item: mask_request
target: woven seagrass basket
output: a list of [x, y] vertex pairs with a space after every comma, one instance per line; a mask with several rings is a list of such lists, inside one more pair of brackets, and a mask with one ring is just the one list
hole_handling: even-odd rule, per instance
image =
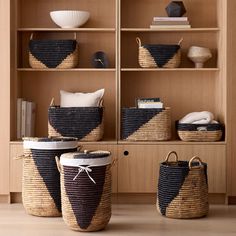
[[181, 140], [185, 141], [189, 141], [206, 142], [213, 142], [221, 140], [223, 134], [224, 128], [222, 124], [183, 124], [177, 123], [177, 131], [179, 136]]
[[[178, 157], [176, 152], [170, 152], [167, 156], [165, 162], [160, 164], [160, 173], [158, 186], [157, 203], [157, 208], [160, 213], [165, 216], [171, 218], [186, 219], [203, 217], [207, 215], [209, 210], [208, 197], [207, 164], [202, 162], [200, 158], [195, 156], [189, 161], [178, 161]], [[175, 155], [175, 161], [170, 163], [169, 158], [171, 154]]]
[[104, 109], [101, 105], [101, 107], [63, 107], [51, 105], [48, 111], [48, 133], [49, 137], [75, 137], [79, 139], [77, 140], [84, 141], [98, 141], [103, 138], [104, 130], [104, 125], [103, 114]]
[[86, 151], [84, 152], [80, 152], [64, 154], [61, 156], [61, 160], [57, 159], [58, 168], [61, 174], [62, 211], [63, 219], [70, 229], [78, 231], [98, 231], [104, 229], [107, 225], [111, 216], [111, 159], [110, 152], [104, 151], [100, 151], [90, 152]]
[[139, 56], [138, 54], [139, 65], [143, 68], [176, 68], [180, 66], [181, 60], [181, 46], [182, 38], [177, 45], [152, 44], [146, 44], [142, 45], [140, 38], [137, 37], [136, 40], [138, 44], [139, 48]]
[[53, 68], [62, 69], [67, 69], [76, 67], [78, 64], [78, 44], [76, 40], [76, 33], [75, 35], [75, 39], [73, 40], [39, 40], [33, 39], [33, 34], [32, 34], [30, 39], [29, 46], [29, 63], [32, 68], [39, 69]]
[[66, 152], [73, 152], [77, 150], [78, 143], [76, 139], [72, 138], [64, 139], [34, 138], [24, 138], [23, 172], [22, 187], [22, 192], [23, 204], [26, 211], [29, 214], [37, 216], [61, 216], [61, 205], [60, 182], [60, 175], [58, 171], [55, 159], [55, 156], [59, 156]]
[[150, 109], [128, 108], [122, 108], [122, 137], [124, 140], [141, 141], [162, 141], [171, 139], [171, 117], [170, 108], [158, 109]]

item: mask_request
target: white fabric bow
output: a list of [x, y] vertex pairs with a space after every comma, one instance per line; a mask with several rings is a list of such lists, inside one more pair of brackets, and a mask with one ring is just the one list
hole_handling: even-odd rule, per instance
[[83, 166], [78, 166], [79, 170], [78, 168], [78, 173], [77, 174], [74, 178], [73, 181], [77, 179], [80, 174], [80, 173], [85, 172], [86, 172], [87, 175], [94, 184], [96, 184], [95, 180], [90, 176], [89, 172], [92, 172], [92, 170], [93, 169], [89, 168], [93, 166], [85, 166], [87, 167]]

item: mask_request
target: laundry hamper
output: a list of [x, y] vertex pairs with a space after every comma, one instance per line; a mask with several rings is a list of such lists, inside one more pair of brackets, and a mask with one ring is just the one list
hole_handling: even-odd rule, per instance
[[160, 44], [146, 44], [142, 45], [140, 38], [137, 37], [136, 40], [138, 44], [139, 48], [138, 57], [139, 65], [143, 68], [176, 68], [180, 66], [181, 60], [181, 43], [183, 39], [180, 40], [178, 44], [174, 45]]
[[182, 141], [189, 141], [195, 142], [193, 141], [202, 142], [213, 142], [221, 140], [223, 134], [224, 128], [222, 124], [185, 124], [177, 123], [177, 131], [179, 136]]
[[[160, 173], [158, 186], [157, 203], [157, 208], [160, 212], [163, 215], [170, 218], [186, 219], [203, 217], [207, 215], [209, 210], [208, 197], [207, 164], [202, 162], [200, 158], [195, 156], [189, 161], [179, 161], [178, 157], [176, 152], [170, 152], [167, 156], [165, 162], [161, 163], [160, 168]], [[175, 155], [175, 161], [171, 162], [169, 160], [170, 155]]]
[[72, 39], [62, 39], [58, 40], [46, 39], [33, 39], [33, 33], [30, 38], [29, 47], [29, 63], [32, 68], [37, 69], [57, 68], [58, 69], [67, 69], [76, 67], [78, 63], [78, 44], [76, 40], [76, 33], [75, 35], [75, 39], [71, 40]]
[[137, 141], [162, 141], [171, 139], [171, 117], [170, 108], [156, 109], [129, 108], [122, 108], [122, 137], [124, 140]]
[[61, 173], [61, 183], [62, 205], [62, 211], [63, 219], [70, 229], [78, 231], [97, 231], [105, 228], [109, 221], [111, 216], [111, 159], [110, 152], [104, 151], [86, 152], [79, 152], [63, 154], [60, 161], [57, 158], [58, 167]]
[[101, 105], [101, 107], [63, 107], [51, 105], [48, 111], [48, 135], [51, 137], [76, 137], [80, 141], [98, 141], [103, 138], [104, 128], [103, 113], [104, 109]]
[[23, 204], [26, 211], [29, 214], [37, 216], [61, 216], [61, 205], [60, 182], [60, 175], [58, 171], [55, 159], [55, 155], [56, 156], [60, 157], [60, 155], [66, 152], [76, 152], [78, 144], [77, 139], [71, 138], [56, 139], [44, 138], [24, 138], [23, 172], [22, 187], [22, 192]]

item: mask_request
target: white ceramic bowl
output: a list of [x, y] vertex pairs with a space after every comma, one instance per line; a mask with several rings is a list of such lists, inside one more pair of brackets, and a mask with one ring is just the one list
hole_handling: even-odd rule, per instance
[[53, 20], [55, 24], [62, 28], [76, 28], [81, 26], [86, 23], [90, 16], [90, 13], [86, 11], [67, 10], [63, 10], [59, 11], [54, 11], [50, 12], [51, 19]]

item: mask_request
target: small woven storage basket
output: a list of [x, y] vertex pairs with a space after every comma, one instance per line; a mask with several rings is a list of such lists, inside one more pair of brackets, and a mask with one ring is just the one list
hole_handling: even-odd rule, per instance
[[208, 142], [213, 142], [221, 140], [223, 133], [223, 131], [224, 129], [222, 124], [183, 124], [177, 123], [177, 131], [179, 136], [181, 140], [186, 141]]
[[22, 187], [22, 193], [23, 203], [24, 207], [28, 214], [39, 216], [61, 216], [61, 206], [60, 183], [60, 175], [58, 171], [55, 159], [55, 156], [59, 156], [66, 152], [76, 152], [78, 144], [77, 139], [72, 138], [64, 139], [34, 138], [24, 138], [23, 172]]
[[[165, 162], [160, 164], [160, 173], [158, 186], [157, 203], [157, 208], [160, 212], [163, 215], [170, 218], [186, 219], [191, 218], [197, 218], [202, 217], [207, 215], [209, 210], [208, 197], [207, 164], [202, 162], [200, 158], [195, 156], [189, 161], [178, 161], [178, 157], [176, 152], [170, 152], [167, 156]], [[176, 159], [174, 162], [169, 162], [169, 158], [171, 154], [174, 154]]]
[[77, 140], [84, 141], [98, 141], [103, 138], [104, 128], [103, 113], [104, 107], [63, 107], [63, 108], [59, 106], [51, 105], [48, 111], [48, 133], [50, 137], [75, 137], [79, 139]]
[[182, 38], [180, 41], [177, 45], [152, 44], [148, 44], [142, 45], [140, 38], [137, 37], [136, 40], [139, 46], [139, 56], [138, 54], [139, 65], [143, 68], [176, 68], [180, 66], [181, 60], [181, 46]]
[[97, 231], [105, 228], [110, 220], [111, 214], [111, 159], [110, 152], [104, 151], [86, 152], [82, 152], [63, 154], [60, 161], [57, 159], [58, 168], [61, 173], [61, 183], [62, 205], [62, 211], [63, 219], [70, 229], [78, 231]]
[[150, 109], [128, 108], [122, 108], [122, 138], [126, 140], [139, 141], [137, 140], [143, 141], [147, 140], [152, 141], [171, 140], [171, 117], [170, 108], [160, 109]]
[[32, 68], [37, 69], [55, 68], [62, 69], [67, 69], [76, 67], [78, 64], [78, 44], [76, 40], [76, 33], [75, 35], [75, 39], [73, 40], [39, 40], [33, 39], [33, 35], [32, 33], [31, 38], [29, 44], [29, 63]]

